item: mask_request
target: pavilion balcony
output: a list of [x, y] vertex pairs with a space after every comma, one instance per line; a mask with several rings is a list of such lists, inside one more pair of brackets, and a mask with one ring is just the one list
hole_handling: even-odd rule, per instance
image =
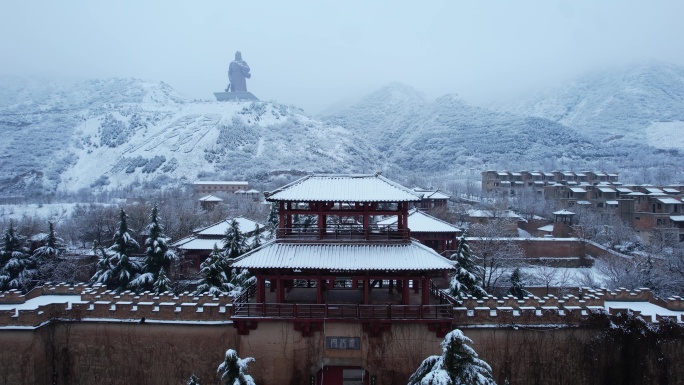
[[279, 241], [291, 241], [295, 242], [302, 241], [328, 241], [332, 242], [351, 241], [406, 242], [410, 241], [410, 229], [399, 229], [394, 226], [373, 226], [366, 228], [362, 226], [350, 225], [333, 225], [329, 224], [324, 228], [319, 228], [314, 226], [306, 227], [278, 228], [276, 236]]
[[282, 303], [243, 303], [234, 305], [232, 319], [298, 319], [321, 320], [325, 319], [334, 320], [405, 320], [409, 321], [424, 320], [452, 320], [454, 316], [453, 311], [453, 305], [449, 304], [435, 305], [407, 305], [385, 304], [381, 305], [349, 304], [304, 304]]

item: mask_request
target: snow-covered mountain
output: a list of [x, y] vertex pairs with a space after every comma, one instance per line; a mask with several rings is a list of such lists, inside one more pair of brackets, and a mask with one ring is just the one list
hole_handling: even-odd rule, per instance
[[4, 138], [0, 143], [0, 194], [33, 194], [58, 189], [74, 191], [84, 188], [114, 188], [146, 182], [153, 186], [160, 186], [172, 182], [214, 178], [251, 179], [273, 171], [292, 170], [296, 172], [359, 172], [376, 170], [375, 151], [361, 142], [357, 142], [347, 129], [322, 123], [305, 116], [301, 110], [274, 103], [262, 102], [227, 102], [189, 101], [176, 94], [168, 85], [131, 79], [115, 79], [87, 82], [69, 86], [50, 84], [40, 85], [13, 79], [13, 87], [0, 93], [0, 133]]
[[590, 74], [560, 87], [543, 91], [504, 105], [503, 108], [519, 115], [536, 116], [546, 118], [574, 128], [580, 132], [607, 141], [615, 140], [638, 141], [660, 148], [684, 149], [684, 68], [675, 65], [663, 63], [650, 63], [646, 64], [633, 65], [617, 70], [604, 71]]
[[445, 95], [433, 101], [427, 101], [423, 95], [407, 86], [399, 84], [391, 84], [364, 98], [357, 103], [340, 110], [326, 113], [320, 118], [327, 123], [343, 125], [371, 143], [377, 143], [377, 147], [384, 156], [388, 166], [420, 173], [456, 173], [472, 168], [479, 170], [486, 167], [510, 168], [519, 167], [541, 168], [540, 159], [562, 159], [567, 162], [592, 156], [597, 151], [591, 140], [560, 124], [543, 118], [522, 117], [469, 105], [456, 95]]
[[413, 88], [395, 82], [364, 97], [357, 102], [332, 108], [314, 119], [299, 109], [272, 102], [223, 102], [187, 100], [166, 84], [131, 79], [109, 79], [73, 84], [18, 78], [0, 78], [0, 196], [22, 195], [29, 196], [85, 189], [115, 189], [138, 185], [152, 187], [210, 179], [265, 181], [284, 172], [297, 175], [309, 172], [372, 172], [381, 170], [397, 180], [414, 175], [443, 181], [487, 168], [506, 169], [596, 169], [619, 172], [625, 181], [645, 183], [656, 173], [681, 183], [683, 154], [675, 148], [684, 128], [684, 70], [673, 65], [654, 65], [575, 82], [563, 90], [493, 109], [474, 106], [455, 95], [445, 95], [432, 101]]

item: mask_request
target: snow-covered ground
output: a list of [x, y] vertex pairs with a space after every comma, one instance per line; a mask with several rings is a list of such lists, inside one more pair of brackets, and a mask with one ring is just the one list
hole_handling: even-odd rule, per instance
[[17, 220], [25, 217], [42, 219], [56, 223], [69, 217], [73, 211], [76, 204], [72, 203], [58, 203], [56, 204], [18, 204], [0, 205], [0, 217], [8, 219]]

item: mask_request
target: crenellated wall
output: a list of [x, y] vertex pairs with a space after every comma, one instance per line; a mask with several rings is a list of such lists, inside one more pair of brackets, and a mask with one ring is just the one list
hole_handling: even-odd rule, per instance
[[[239, 335], [231, 322], [231, 297], [225, 296], [160, 295], [111, 292], [102, 287], [93, 287], [57, 285], [39, 288], [24, 296], [16, 292], [9, 292], [0, 297], [4, 303], [22, 304], [41, 295], [74, 295], [81, 291], [81, 302], [46, 304], [32, 310], [0, 309], [0, 378], [16, 384], [84, 384], [101, 383], [124, 384], [183, 384], [193, 371], [206, 383], [217, 382], [216, 369], [226, 349], [235, 348], [242, 357], [252, 356], [257, 360], [250, 366], [257, 383], [266, 385], [307, 383], [323, 366], [350, 366], [366, 368], [378, 385], [403, 384], [426, 356], [438, 353], [441, 339], [425, 324], [408, 322], [382, 325], [382, 332], [375, 336], [367, 332], [364, 323], [335, 320], [325, 322], [306, 336], [292, 322], [285, 320], [262, 321], [249, 335]], [[581, 358], [589, 344], [600, 332], [594, 324], [582, 324], [598, 309], [606, 309], [606, 301], [616, 302], [609, 312], [624, 312], [625, 303], [634, 303], [635, 307], [647, 303], [671, 310], [684, 312], [684, 299], [677, 297], [665, 299], [655, 298], [650, 290], [603, 290], [583, 290], [579, 296], [547, 297], [465, 299], [454, 311], [453, 327], [462, 328], [474, 341], [474, 349], [493, 367], [496, 379], [518, 379], [512, 383], [575, 383], [592, 371], [582, 366]], [[333, 350], [325, 348], [325, 337], [360, 337], [361, 345], [358, 350]], [[661, 345], [665, 357], [674, 357], [683, 345], [682, 339], [672, 338], [669, 344]], [[655, 323], [664, 317], [644, 318]]]

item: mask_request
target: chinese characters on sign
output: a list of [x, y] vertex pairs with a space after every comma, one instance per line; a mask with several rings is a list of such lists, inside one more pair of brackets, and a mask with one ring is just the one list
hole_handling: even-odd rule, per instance
[[359, 350], [360, 348], [361, 339], [356, 337], [326, 337], [326, 349], [351, 350]]

